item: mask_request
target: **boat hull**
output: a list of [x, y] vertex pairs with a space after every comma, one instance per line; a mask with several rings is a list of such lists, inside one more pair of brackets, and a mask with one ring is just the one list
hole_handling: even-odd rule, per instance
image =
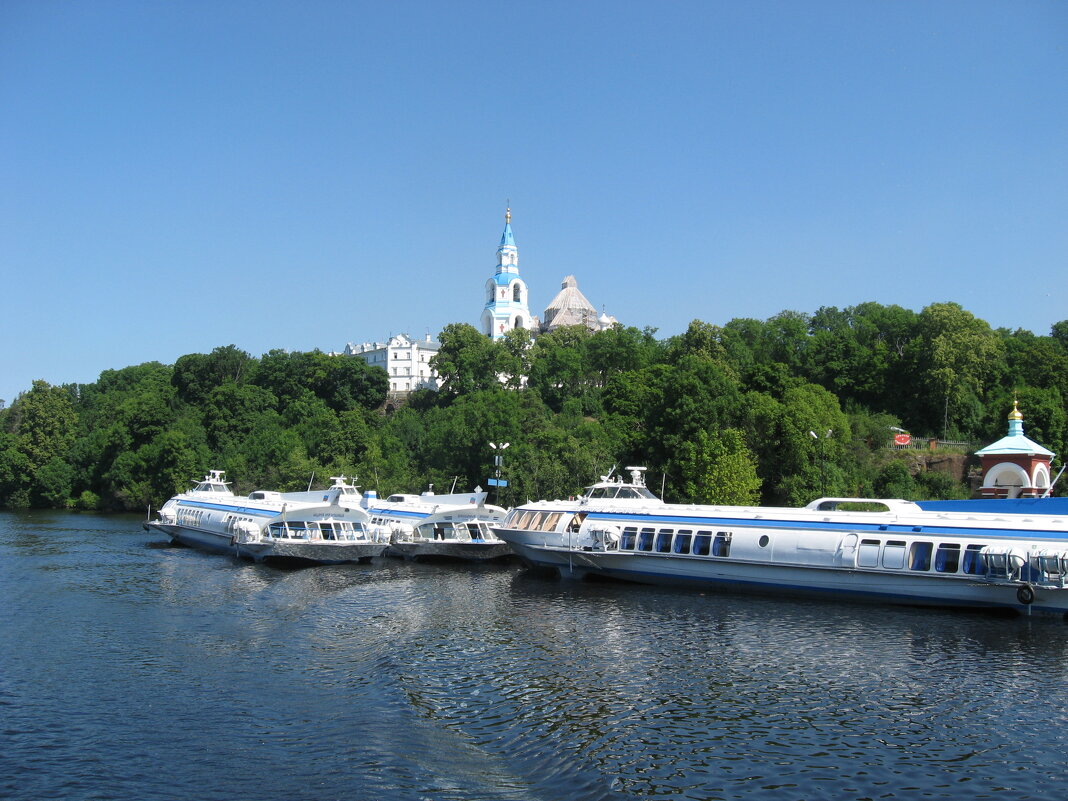
[[385, 543], [346, 541], [333, 542], [274, 541], [266, 543], [242, 544], [237, 545], [239, 555], [257, 562], [285, 565], [323, 565], [370, 562], [373, 557], [381, 556], [387, 547]]
[[367, 562], [385, 552], [388, 544], [360, 541], [331, 541], [271, 540], [249, 543], [238, 542], [233, 536], [206, 530], [168, 524], [153, 521], [145, 524], [146, 529], [164, 534], [176, 543], [207, 552], [230, 555], [267, 564], [322, 565]]
[[556, 571], [561, 577], [582, 579], [593, 575], [635, 583], [698, 587], [715, 591], [741, 592], [772, 596], [793, 596], [929, 607], [1005, 610], [1024, 615], [1068, 615], [1068, 599], [1063, 589], [1031, 588], [1030, 603], [1021, 600], [1021, 586], [987, 582], [978, 577], [917, 575], [905, 573], [889, 574], [852, 568], [748, 562], [740, 560], [567, 547], [549, 533], [497, 529], [496, 534], [509, 543], [525, 564], [536, 569]]
[[483, 562], [499, 561], [514, 557], [514, 553], [508, 544], [500, 542], [452, 541], [421, 541], [417, 542], [395, 542], [390, 544], [386, 554], [411, 561], [450, 561]]
[[144, 524], [146, 530], [158, 532], [170, 538], [172, 542], [196, 549], [213, 553], [237, 555], [233, 536], [217, 532], [155, 521], [151, 521]]

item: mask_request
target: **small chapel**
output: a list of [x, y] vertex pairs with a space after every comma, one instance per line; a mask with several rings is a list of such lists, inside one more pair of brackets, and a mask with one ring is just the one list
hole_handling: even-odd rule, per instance
[[1029, 498], [1042, 497], [1050, 487], [1050, 468], [1052, 459], [1055, 454], [1024, 435], [1023, 416], [1014, 399], [1014, 406], [1008, 417], [1008, 432], [1006, 436], [975, 453], [980, 459], [982, 474], [981, 494], [983, 498]]

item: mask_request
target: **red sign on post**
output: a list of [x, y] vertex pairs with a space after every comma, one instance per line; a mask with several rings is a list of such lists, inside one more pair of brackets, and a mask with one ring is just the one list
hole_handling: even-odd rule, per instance
[[911, 436], [906, 433], [900, 433], [895, 435], [894, 440], [895, 444], [899, 446], [906, 446], [910, 444], [911, 440]]

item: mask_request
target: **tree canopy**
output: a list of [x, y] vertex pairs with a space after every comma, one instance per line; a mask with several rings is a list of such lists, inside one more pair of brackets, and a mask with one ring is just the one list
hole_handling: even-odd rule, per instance
[[803, 504], [820, 495], [954, 497], [968, 492], [959, 481], [887, 446], [893, 428], [906, 429], [919, 439], [942, 437], [984, 445], [1004, 435], [1013, 398], [1020, 402], [1028, 435], [1059, 454], [1068, 446], [1068, 320], [1055, 324], [1048, 335], [992, 328], [956, 303], [935, 303], [919, 312], [871, 302], [852, 307], [783, 312], [767, 320], [734, 319], [721, 326], [694, 319], [682, 334], [659, 340], [655, 331], [618, 326], [597, 332], [574, 326], [535, 337], [523, 329], [494, 342], [466, 323], [445, 326], [432, 364], [441, 380], [440, 392], [419, 391], [386, 406], [388, 376], [357, 357], [273, 350], [257, 358], [231, 345], [182, 356], [172, 366], [153, 362], [106, 371], [92, 384], [54, 386], [39, 380], [0, 413], [0, 507], [65, 507], [91, 509], [142, 509], [186, 488], [208, 469], [225, 469], [238, 491], [304, 488], [311, 478], [345, 473], [383, 494], [434, 487], [483, 488], [494, 467], [490, 443], [511, 443], [504, 453], [502, 503], [567, 496], [615, 465], [643, 464], [671, 502]]

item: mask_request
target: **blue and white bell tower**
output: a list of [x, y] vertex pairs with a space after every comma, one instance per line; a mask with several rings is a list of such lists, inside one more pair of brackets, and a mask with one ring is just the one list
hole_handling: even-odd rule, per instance
[[517, 328], [533, 329], [532, 320], [528, 306], [528, 292], [526, 284], [519, 275], [518, 252], [510, 225], [511, 217], [510, 207], [506, 209], [505, 226], [497, 252], [496, 274], [486, 282], [486, 300], [481, 320], [481, 328], [483, 333], [495, 340], [502, 338], [507, 331]]

